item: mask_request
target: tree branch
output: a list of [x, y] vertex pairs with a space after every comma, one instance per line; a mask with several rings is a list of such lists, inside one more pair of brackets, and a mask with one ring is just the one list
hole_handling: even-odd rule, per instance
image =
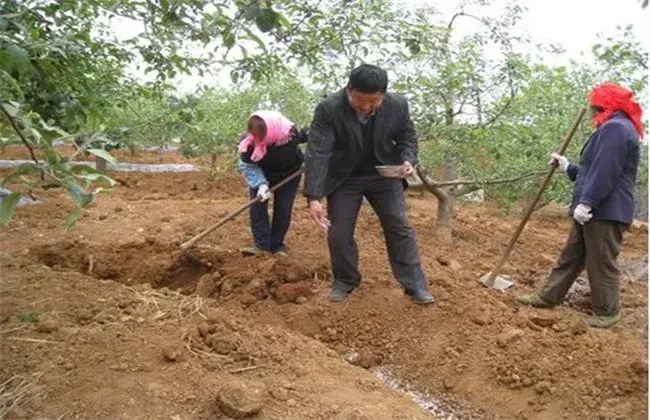
[[429, 177], [425, 168], [420, 165], [416, 165], [416, 171], [422, 183], [437, 199], [441, 201], [447, 199], [447, 193], [441, 189], [435, 186]]
[[[545, 171], [538, 171], [524, 174], [516, 177], [490, 180], [464, 180], [442, 181], [436, 181], [428, 178], [427, 182], [431, 185], [432, 188], [437, 188], [449, 186], [462, 186], [466, 185], [477, 186], [493, 185], [517, 182], [518, 181], [548, 173]], [[421, 180], [426, 184], [421, 176], [420, 175]], [[420, 174], [419, 169], [417, 174]]]
[[0, 108], [5, 116], [9, 121], [13, 129], [20, 138], [23, 143], [28, 149], [32, 159], [38, 166], [40, 163], [35, 155], [33, 148], [29, 143], [20, 130], [17, 126], [13, 118], [4, 107], [0, 101]]

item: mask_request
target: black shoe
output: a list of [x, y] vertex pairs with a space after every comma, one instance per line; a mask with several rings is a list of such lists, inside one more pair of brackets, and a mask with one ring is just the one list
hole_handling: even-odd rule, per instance
[[413, 301], [417, 304], [423, 305], [427, 305], [435, 303], [435, 299], [429, 291], [420, 289], [412, 292], [405, 290], [404, 293], [410, 296]]
[[347, 292], [337, 289], [332, 289], [330, 293], [330, 301], [333, 302], [341, 302], [345, 300], [349, 294], [349, 292]]

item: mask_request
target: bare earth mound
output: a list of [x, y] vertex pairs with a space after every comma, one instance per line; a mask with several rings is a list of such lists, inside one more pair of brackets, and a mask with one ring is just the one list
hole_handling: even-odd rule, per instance
[[[580, 279], [564, 307], [551, 311], [520, 308], [512, 295], [539, 288], [562, 246], [570, 225], [560, 209], [534, 215], [504, 270], [518, 281], [515, 289], [505, 293], [486, 290], [476, 280], [490, 270], [519, 220], [503, 217], [489, 207], [466, 206], [456, 214], [454, 245], [443, 245], [435, 239], [435, 200], [430, 197], [409, 197], [409, 216], [417, 232], [424, 266], [438, 304], [427, 309], [412, 304], [397, 287], [387, 264], [380, 225], [365, 205], [357, 227], [363, 283], [347, 302], [335, 306], [326, 300], [330, 278], [324, 239], [310, 220], [302, 199], [297, 201], [287, 258], [244, 258], [236, 250], [250, 241], [246, 214], [210, 235], [195, 248], [204, 264], [198, 265], [180, 255], [178, 245], [247, 200], [240, 178], [226, 174], [211, 183], [204, 174], [114, 174], [124, 182], [115, 193], [100, 198], [71, 232], [62, 233], [60, 219], [71, 206], [66, 200], [55, 204], [56, 190], [40, 195], [41, 203], [18, 209], [18, 220], [2, 232], [0, 335], [2, 342], [0, 413], [8, 411], [7, 418], [146, 418], [409, 419], [416, 418], [647, 419], [647, 282], [647, 228], [634, 226], [623, 243], [623, 322], [607, 331], [589, 329], [584, 321], [590, 309], [587, 281]], [[420, 407], [376, 378], [392, 383], [395, 378], [416, 393]], [[237, 188], [224, 188], [231, 181]]]

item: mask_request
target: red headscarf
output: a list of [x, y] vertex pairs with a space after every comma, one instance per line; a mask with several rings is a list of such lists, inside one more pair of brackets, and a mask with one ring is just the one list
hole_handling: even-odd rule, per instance
[[629, 90], [613, 83], [604, 83], [593, 88], [590, 94], [589, 99], [591, 105], [602, 108], [604, 111], [593, 117], [592, 121], [596, 127], [600, 126], [610, 118], [612, 114], [618, 111], [624, 112], [630, 119], [640, 137], [643, 137], [644, 131], [641, 119], [642, 115], [642, 110], [639, 104], [633, 98], [633, 93]]

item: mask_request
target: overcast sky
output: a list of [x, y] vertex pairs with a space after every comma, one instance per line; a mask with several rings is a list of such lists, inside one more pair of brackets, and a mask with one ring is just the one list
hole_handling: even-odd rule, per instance
[[[598, 33], [608, 36], [616, 33], [616, 26], [632, 24], [639, 40], [644, 44], [646, 51], [650, 50], [650, 7], [642, 10], [638, 0], [519, 0], [517, 4], [526, 9], [522, 19], [517, 25], [517, 30], [526, 33], [533, 44], [546, 43], [558, 44], [566, 50], [566, 54], [562, 56], [545, 55], [545, 63], [559, 65], [568, 64], [570, 59], [585, 60], [591, 59], [590, 49], [598, 41]], [[458, 8], [460, 1], [448, 0], [394, 0], [406, 7], [413, 8], [426, 5], [434, 7], [449, 19]], [[215, 78], [192, 76], [184, 76], [176, 80], [176, 86], [180, 92], [185, 93], [195, 90], [200, 84], [213, 85], [217, 84], [219, 79], [228, 79], [228, 74], [225, 70], [220, 77]], [[474, 8], [466, 10], [483, 16], [488, 15], [499, 16], [506, 4], [513, 0], [494, 0], [490, 8], [479, 11]], [[120, 25], [116, 28], [120, 38], [136, 35], [140, 30], [135, 24]], [[480, 24], [470, 19], [459, 20], [458, 35], [476, 30]], [[535, 53], [539, 51], [528, 51]]]
[[[525, 30], [533, 43], [549, 42], [562, 45], [567, 52], [567, 57], [577, 58], [582, 54], [589, 54], [591, 46], [598, 42], [597, 34], [602, 33], [606, 35], [614, 34], [617, 25], [625, 26], [632, 23], [639, 40], [643, 42], [646, 50], [650, 50], [650, 7], [642, 9], [638, 0], [519, 0], [516, 3], [527, 10], [518, 24], [519, 30]], [[452, 15], [460, 2], [446, 0], [398, 0], [412, 7], [427, 5], [433, 5], [444, 14]], [[503, 9], [506, 4], [513, 1], [495, 0], [491, 9], [496, 13]], [[557, 56], [558, 63], [567, 63]], [[471, 21], [466, 21], [465, 25], [472, 25]]]

